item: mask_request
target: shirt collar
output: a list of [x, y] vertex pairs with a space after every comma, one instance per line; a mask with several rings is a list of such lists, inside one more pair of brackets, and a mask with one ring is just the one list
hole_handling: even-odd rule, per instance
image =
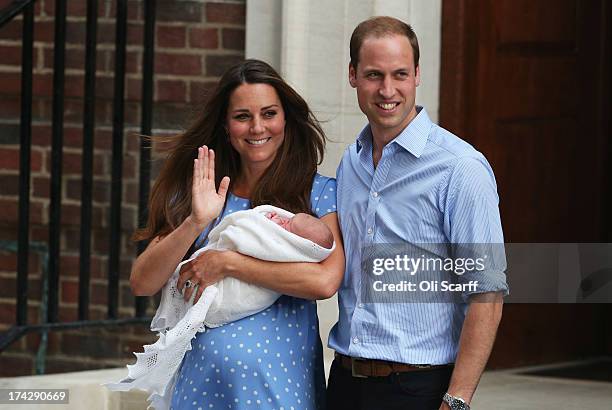
[[370, 126], [368, 123], [362, 130], [359, 134], [356, 141], [356, 149], [358, 154], [364, 146], [366, 147], [370, 147], [372, 138], [371, 133]]
[[[417, 115], [396, 138], [392, 140], [389, 144], [395, 143], [409, 152], [417, 158], [421, 156], [426, 146], [431, 128], [433, 124], [428, 115], [425, 108], [421, 106], [416, 106]], [[372, 141], [371, 126], [367, 124], [357, 137], [356, 146], [358, 154], [363, 147], [371, 149]]]

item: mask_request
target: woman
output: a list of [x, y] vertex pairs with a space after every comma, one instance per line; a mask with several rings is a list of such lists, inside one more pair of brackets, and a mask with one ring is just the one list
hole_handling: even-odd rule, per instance
[[341, 282], [344, 268], [344, 257], [335, 208], [335, 180], [316, 174], [316, 168], [323, 155], [325, 140], [323, 132], [304, 101], [268, 64], [256, 60], [248, 60], [226, 71], [205, 106], [203, 114], [192, 127], [173, 141], [170, 154], [152, 191], [148, 226], [137, 235], [137, 239], [150, 239], [152, 244], [134, 261], [130, 281], [135, 295], [153, 295], [161, 289], [194, 242], [204, 244], [208, 233], [214, 224], [230, 213], [263, 204], [275, 205], [295, 213], [304, 212], [316, 215], [331, 229], [336, 242], [335, 251], [322, 263], [277, 263], [258, 260], [233, 252], [207, 251], [182, 268], [178, 284], [179, 289], [185, 288], [185, 297], [190, 298], [195, 285], [199, 285], [197, 298], [206, 286], [228, 275], [284, 294], [269, 309], [239, 321], [201, 333], [192, 341], [193, 349], [186, 354], [180, 369], [172, 399], [172, 408], [259, 408], [311, 409], [320, 407], [324, 392], [322, 350], [318, 329], [315, 299], [328, 298], [335, 293]]

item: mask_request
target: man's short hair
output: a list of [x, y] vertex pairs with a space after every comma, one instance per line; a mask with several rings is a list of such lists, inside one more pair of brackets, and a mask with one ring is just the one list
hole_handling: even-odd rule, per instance
[[413, 53], [415, 70], [418, 66], [419, 58], [419, 48], [417, 36], [411, 26], [395, 18], [387, 16], [374, 16], [360, 23], [353, 32], [350, 41], [350, 63], [352, 67], [356, 69], [359, 62], [359, 53], [364, 40], [369, 37], [373, 37], [378, 38], [391, 35], [402, 35], [407, 37], [411, 45]]

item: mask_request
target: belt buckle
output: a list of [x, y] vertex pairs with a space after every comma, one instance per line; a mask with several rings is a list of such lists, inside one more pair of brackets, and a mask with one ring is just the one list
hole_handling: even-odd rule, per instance
[[351, 369], [352, 375], [353, 377], [362, 378], [367, 378], [368, 376], [361, 374], [358, 373], [355, 367], [355, 363], [360, 361], [365, 362], [368, 360], [364, 359], [351, 357], [350, 359], [351, 361]]

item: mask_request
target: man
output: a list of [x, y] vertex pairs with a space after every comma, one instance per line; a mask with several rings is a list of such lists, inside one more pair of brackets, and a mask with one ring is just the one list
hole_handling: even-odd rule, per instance
[[338, 169], [338, 214], [343, 235], [347, 260], [344, 280], [339, 292], [339, 320], [330, 333], [329, 346], [337, 352], [329, 378], [327, 403], [328, 409], [467, 409], [489, 356], [501, 316], [503, 294], [507, 293], [504, 253], [483, 270], [470, 272], [469, 279], [477, 279], [478, 286], [465, 288], [460, 297], [468, 303], [372, 303], [363, 288], [370, 283], [362, 266], [363, 248], [378, 244], [503, 244], [495, 180], [489, 164], [481, 154], [461, 139], [431, 122], [425, 109], [415, 105], [416, 89], [420, 82], [418, 40], [410, 26], [391, 17], [374, 17], [359, 24], [352, 34], [350, 46], [349, 83], [356, 89], [359, 105], [369, 123], [345, 153]]

